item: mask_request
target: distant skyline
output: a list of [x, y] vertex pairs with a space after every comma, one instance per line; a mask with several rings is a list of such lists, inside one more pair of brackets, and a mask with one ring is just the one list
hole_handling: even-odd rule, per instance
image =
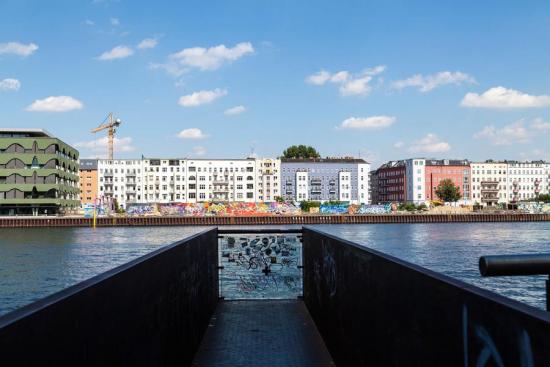
[[377, 166], [386, 161], [410, 157], [486, 159], [550, 159], [550, 3], [546, 1], [464, 1], [460, 2], [424, 1], [320, 1], [314, 2], [276, 1], [206, 1], [198, 2], [106, 0], [72, 1], [30, 1], [4, 0], [0, 5], [0, 127], [44, 128], [80, 150], [82, 158], [106, 156], [106, 133], [91, 134], [90, 130], [100, 124], [111, 111], [123, 121], [117, 133], [114, 155], [118, 158], [161, 157], [242, 158], [254, 153], [261, 157], [279, 156], [291, 144], [313, 145], [323, 156], [360, 156]]

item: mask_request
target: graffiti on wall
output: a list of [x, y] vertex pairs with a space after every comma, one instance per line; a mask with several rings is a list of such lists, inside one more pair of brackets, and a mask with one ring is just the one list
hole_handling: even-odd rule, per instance
[[322, 214], [348, 214], [352, 215], [355, 214], [387, 214], [391, 212], [391, 204], [373, 205], [361, 204], [363, 205], [356, 205], [344, 203], [339, 203], [335, 204], [329, 203], [325, 203], [320, 206], [319, 211]]
[[[231, 202], [229, 203], [163, 203], [141, 204], [128, 204], [126, 208], [126, 213], [131, 216], [135, 215], [174, 216], [194, 216], [198, 217], [213, 216], [259, 216], [282, 215], [301, 215], [302, 211], [299, 206], [289, 203], [253, 203]], [[344, 203], [338, 204], [322, 204], [319, 208], [315, 208], [315, 213], [326, 214], [347, 214], [351, 215], [358, 214], [389, 214], [392, 210], [391, 204], [375, 205], [356, 205]]]
[[277, 299], [295, 298], [302, 294], [301, 254], [301, 243], [298, 236], [289, 234], [279, 235], [272, 234], [248, 235], [244, 235], [222, 237], [219, 241], [220, 263], [222, 269], [220, 273], [220, 287], [221, 295], [227, 299], [260, 299], [264, 298]]
[[518, 203], [518, 209], [526, 213], [535, 214], [550, 214], [550, 203], [534, 202], [522, 202]]

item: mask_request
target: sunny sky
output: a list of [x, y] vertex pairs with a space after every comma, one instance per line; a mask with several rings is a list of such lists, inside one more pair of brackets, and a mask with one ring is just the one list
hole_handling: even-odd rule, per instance
[[377, 165], [391, 159], [418, 157], [486, 159], [550, 159], [550, 1], [288, 1], [167, 1], [103, 0], [59, 1], [4, 0], [0, 1], [0, 127], [42, 127], [79, 148], [82, 157], [106, 156], [105, 132], [94, 135], [89, 131], [101, 123], [110, 111], [122, 120], [114, 153], [119, 159], [146, 156], [177, 157], [243, 158], [253, 151], [259, 156], [278, 156], [288, 144], [313, 144], [323, 156], [360, 155]]

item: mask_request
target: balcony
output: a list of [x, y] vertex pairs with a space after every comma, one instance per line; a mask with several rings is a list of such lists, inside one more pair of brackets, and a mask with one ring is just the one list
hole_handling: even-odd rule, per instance
[[113, 177], [113, 173], [111, 172], [106, 172], [102, 175], [105, 177]]
[[127, 172], [126, 175], [126, 177], [136, 177], [136, 173], [132, 172]]

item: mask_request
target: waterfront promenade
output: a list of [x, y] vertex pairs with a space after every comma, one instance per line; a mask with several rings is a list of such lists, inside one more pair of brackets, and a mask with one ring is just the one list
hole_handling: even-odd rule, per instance
[[[550, 214], [504, 213], [487, 214], [483, 213], [468, 213], [466, 214], [384, 214], [346, 215], [311, 215], [249, 216], [209, 216], [205, 217], [185, 216], [124, 216], [102, 217], [96, 218], [95, 225], [99, 227], [134, 226], [183, 226], [194, 225], [198, 226], [213, 225], [264, 225], [339, 224], [397, 223], [414, 223], [485, 222], [543, 222], [550, 221]], [[80, 216], [68, 217], [45, 217], [0, 217], [0, 228], [45, 227], [94, 227], [94, 219]]]

